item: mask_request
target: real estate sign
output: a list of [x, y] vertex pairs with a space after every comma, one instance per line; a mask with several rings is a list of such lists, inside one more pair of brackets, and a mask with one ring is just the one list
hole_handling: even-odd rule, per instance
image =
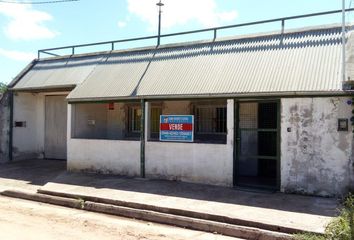
[[189, 142], [193, 142], [194, 136], [194, 116], [192, 115], [160, 115], [160, 141], [170, 141]]

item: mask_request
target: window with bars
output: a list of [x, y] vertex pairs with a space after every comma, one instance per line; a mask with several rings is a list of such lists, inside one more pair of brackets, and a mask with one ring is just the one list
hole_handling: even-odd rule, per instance
[[205, 142], [226, 143], [227, 125], [227, 109], [226, 104], [222, 104], [218, 105], [195, 105], [194, 109], [195, 121], [195, 142]]
[[153, 106], [151, 107], [150, 116], [150, 139], [153, 140], [157, 140], [159, 139], [160, 117], [161, 113], [162, 115], [162, 108], [158, 106]]
[[140, 137], [141, 126], [141, 122], [142, 112], [141, 107], [137, 105], [129, 105], [128, 108], [127, 115], [127, 119], [126, 117], [127, 122], [126, 127], [127, 125], [126, 137], [132, 138], [136, 138]]

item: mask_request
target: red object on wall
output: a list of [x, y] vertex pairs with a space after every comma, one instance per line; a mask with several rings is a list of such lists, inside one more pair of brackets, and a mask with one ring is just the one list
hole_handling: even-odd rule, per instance
[[189, 123], [161, 123], [160, 126], [160, 130], [175, 131], [192, 131], [193, 125]]
[[108, 103], [108, 109], [110, 110], [114, 110], [114, 103]]

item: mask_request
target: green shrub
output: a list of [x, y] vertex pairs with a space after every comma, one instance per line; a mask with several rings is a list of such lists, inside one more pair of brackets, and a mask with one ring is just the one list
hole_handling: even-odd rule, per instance
[[302, 234], [297, 234], [293, 237], [297, 240], [354, 240], [354, 195], [350, 193], [345, 199], [343, 203], [343, 208], [341, 211], [339, 216], [335, 218], [326, 226], [325, 233], [323, 236], [319, 235], [306, 233]]
[[4, 93], [4, 91], [5, 93], [7, 89], [7, 85], [1, 82], [0, 83], [0, 94]]

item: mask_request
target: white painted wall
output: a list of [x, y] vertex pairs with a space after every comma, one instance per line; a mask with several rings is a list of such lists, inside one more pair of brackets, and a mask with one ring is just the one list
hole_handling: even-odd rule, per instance
[[[337, 118], [344, 118], [350, 119], [352, 115], [352, 106], [346, 102], [351, 98], [341, 97], [332, 97], [330, 98], [289, 98], [281, 100], [281, 190], [287, 192], [293, 192], [320, 195], [327, 195], [342, 194], [350, 185], [353, 189], [354, 184], [350, 180], [353, 175], [352, 142], [353, 139], [352, 128], [349, 121], [349, 130], [346, 132], [337, 132]], [[287, 128], [291, 128], [291, 132], [287, 132]]]
[[191, 111], [190, 106], [190, 101], [164, 101], [163, 104], [163, 114], [166, 115], [183, 115], [190, 114]]
[[[125, 119], [125, 112], [123, 103], [114, 103], [114, 109], [109, 111], [108, 107], [108, 103], [80, 103], [72, 106], [72, 136], [76, 138], [89, 139], [124, 139]], [[89, 121], [94, 123], [89, 124]]]
[[42, 94], [22, 93], [14, 94], [14, 121], [26, 121], [26, 127], [13, 127], [13, 157], [15, 160], [22, 159], [39, 158], [43, 158], [44, 154], [44, 97]]
[[26, 127], [13, 127], [13, 156], [14, 160], [37, 158], [44, 158], [44, 142], [45, 120], [45, 95], [67, 95], [67, 92], [59, 92], [37, 93], [23, 93], [19, 92], [14, 94], [14, 116], [13, 121], [26, 121]]
[[67, 134], [68, 138], [67, 145], [68, 154], [67, 159], [67, 169], [70, 171], [80, 171], [122, 175], [127, 176], [140, 176], [140, 141], [126, 141], [94, 139], [75, 139], [71, 137], [72, 129], [72, 121], [74, 108], [70, 103], [68, 106], [68, 125]]
[[107, 138], [110, 139], [122, 139], [124, 138], [125, 130], [125, 118], [126, 116], [125, 107], [124, 103], [114, 103], [114, 110], [107, 110]]
[[146, 176], [149, 178], [153, 178], [175, 180], [179, 180], [191, 182], [217, 185], [232, 186], [233, 180], [233, 131], [234, 125], [233, 108], [234, 104], [233, 100], [227, 100], [227, 124], [228, 132], [226, 144], [209, 144], [187, 143], [161, 142], [153, 142], [147, 141], [145, 153], [146, 160], [145, 164], [146, 168]]
[[68, 150], [67, 167], [69, 171], [80, 171], [122, 175], [127, 176], [140, 176], [140, 141], [126, 141], [112, 140], [68, 139]]

